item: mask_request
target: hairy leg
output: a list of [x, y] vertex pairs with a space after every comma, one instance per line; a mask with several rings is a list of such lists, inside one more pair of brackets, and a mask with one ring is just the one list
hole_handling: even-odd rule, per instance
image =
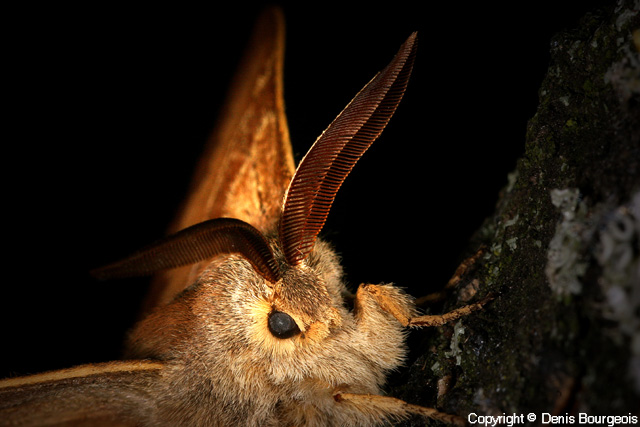
[[361, 408], [371, 407], [380, 408], [384, 408], [385, 412], [399, 418], [403, 418], [410, 414], [416, 414], [449, 424], [464, 426], [467, 424], [464, 418], [458, 416], [445, 413], [433, 409], [411, 404], [396, 398], [386, 396], [366, 394], [344, 393], [339, 392], [334, 395], [335, 402], [344, 403], [350, 403]]
[[404, 327], [421, 326], [439, 326], [458, 319], [480, 309], [487, 303], [495, 298], [494, 294], [489, 295], [478, 302], [461, 307], [441, 315], [432, 315], [414, 316], [408, 315], [406, 309], [398, 303], [396, 299], [390, 297], [385, 289], [377, 285], [362, 285], [362, 288], [372, 295], [382, 309], [393, 315]]

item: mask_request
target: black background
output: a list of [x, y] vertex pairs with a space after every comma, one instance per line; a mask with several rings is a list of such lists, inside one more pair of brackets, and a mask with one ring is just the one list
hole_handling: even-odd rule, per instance
[[[186, 190], [195, 163], [213, 125], [228, 84], [262, 5], [238, 3], [220, 8], [94, 6], [17, 10], [6, 14], [5, 88], [4, 165], [5, 256], [0, 319], [3, 346], [0, 376], [23, 374], [118, 358], [124, 333], [133, 322], [146, 286], [144, 279], [101, 283], [88, 276], [89, 269], [114, 260], [162, 236]], [[324, 233], [342, 254], [349, 284], [393, 282], [419, 296], [442, 286], [456, 267], [471, 234], [492, 211], [499, 192], [523, 151], [527, 121], [536, 111], [538, 89], [548, 67], [550, 39], [558, 31], [576, 26], [580, 16], [601, 2], [544, 0], [505, 7], [478, 2], [398, 2], [364, 9], [344, 3], [311, 5], [283, 4], [287, 23], [285, 98], [291, 135], [297, 160], [363, 85], [388, 62], [411, 31], [419, 31], [418, 57], [407, 93], [389, 126], [350, 175], [337, 197]]]

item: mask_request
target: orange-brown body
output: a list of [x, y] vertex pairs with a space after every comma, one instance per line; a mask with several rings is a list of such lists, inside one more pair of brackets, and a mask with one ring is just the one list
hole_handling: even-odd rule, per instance
[[[169, 424], [200, 425], [248, 425], [369, 426], [385, 419], [388, 414], [374, 407], [363, 408], [336, 401], [334, 397], [339, 392], [379, 394], [388, 372], [401, 364], [405, 355], [404, 328], [392, 315], [383, 311], [364, 286], [358, 290], [353, 311], [344, 302], [347, 295], [337, 257], [327, 244], [320, 241], [306, 263], [283, 273], [282, 285], [273, 289], [242, 259], [233, 256], [204, 271], [199, 280], [166, 307], [141, 322], [131, 335], [129, 355], [135, 358], [147, 358], [165, 361], [167, 366], [165, 380], [154, 386], [159, 416]], [[267, 318], [274, 307], [291, 315], [303, 331], [299, 336], [285, 340], [274, 337], [268, 330]], [[410, 317], [413, 313], [411, 298], [397, 288], [384, 286], [389, 295]]]

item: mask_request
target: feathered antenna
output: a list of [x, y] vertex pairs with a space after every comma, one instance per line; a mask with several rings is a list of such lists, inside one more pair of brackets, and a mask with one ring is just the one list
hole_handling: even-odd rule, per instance
[[169, 236], [145, 248], [122, 260], [91, 271], [93, 276], [102, 279], [139, 276], [152, 274], [158, 271], [195, 263], [218, 255], [235, 253], [241, 255], [250, 262], [256, 271], [270, 283], [276, 283], [280, 277], [280, 272], [270, 247], [261, 232], [249, 224], [241, 220], [226, 218], [220, 218], [203, 222], [187, 228]]
[[299, 165], [286, 193], [283, 203], [283, 211], [279, 228], [279, 237], [287, 262], [291, 265], [297, 265], [305, 259], [313, 248], [315, 241], [325, 222], [334, 199], [341, 185], [355, 164], [380, 134], [395, 111], [405, 91], [411, 72], [417, 45], [417, 34], [413, 33], [405, 42], [389, 65], [375, 76], [355, 97], [320, 136]]

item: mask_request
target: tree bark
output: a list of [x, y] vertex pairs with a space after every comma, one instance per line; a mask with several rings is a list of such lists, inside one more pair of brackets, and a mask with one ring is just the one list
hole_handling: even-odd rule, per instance
[[[620, 0], [609, 7], [586, 15], [575, 30], [560, 33], [551, 40], [551, 62], [541, 87], [537, 112], [528, 123], [525, 152], [500, 195], [494, 215], [486, 219], [469, 244], [469, 256], [482, 244], [488, 249], [472, 273], [467, 275], [441, 308], [444, 312], [492, 292], [500, 294], [485, 309], [446, 327], [411, 333], [412, 354], [410, 368], [396, 379], [389, 393], [408, 401], [462, 415], [524, 415], [524, 423], [538, 425], [548, 414], [566, 417], [565, 424], [579, 424], [578, 414], [640, 416], [640, 178], [640, 1]], [[424, 425], [422, 420], [413, 418], [402, 425]], [[533, 423], [527, 422], [529, 412], [537, 417]]]

